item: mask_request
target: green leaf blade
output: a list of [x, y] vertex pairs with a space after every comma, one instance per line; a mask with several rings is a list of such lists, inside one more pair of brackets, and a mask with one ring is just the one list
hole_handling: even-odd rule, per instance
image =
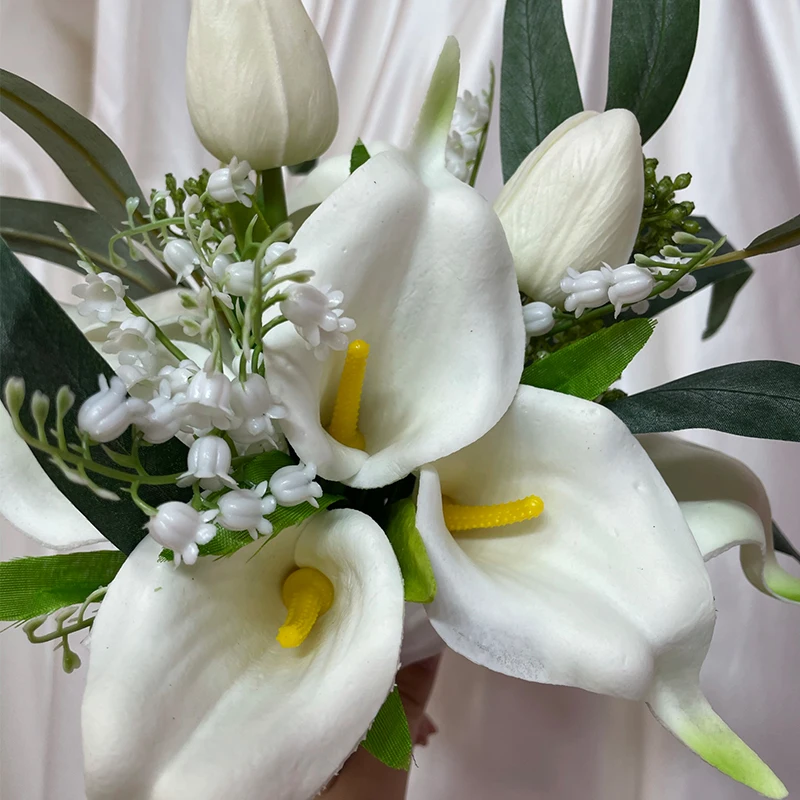
[[747, 246], [746, 250], [757, 250], [759, 254], [772, 253], [800, 245], [800, 215], [796, 216], [758, 236]]
[[607, 109], [626, 108], [635, 114], [640, 124], [643, 144], [653, 135], [668, 117], [682, 90], [694, 55], [699, 19], [699, 0], [615, 0], [613, 4]]
[[350, 166], [350, 174], [368, 161], [370, 157], [370, 154], [360, 138], [359, 138], [351, 151]]
[[[0, 111], [30, 135], [53, 159], [80, 194], [113, 226], [127, 219], [125, 204], [128, 197], [139, 197], [142, 210], [148, 207], [147, 201], [132, 172], [119, 149], [101, 129], [69, 106], [25, 79], [5, 70], [0, 70]], [[144, 217], [138, 212], [139, 222], [145, 222]]]
[[703, 371], [610, 403], [608, 407], [622, 419], [633, 433], [668, 432], [691, 429], [710, 429], [749, 437], [800, 442], [800, 365], [776, 361], [747, 361]]
[[[39, 389], [53, 401], [60, 386], [67, 384], [75, 394], [75, 404], [65, 418], [65, 430], [72, 431], [76, 427], [78, 410], [83, 401], [98, 390], [98, 375], [112, 377], [114, 373], [52, 297], [33, 277], [10, 250], [4, 240], [0, 239], [0, 353], [0, 386], [4, 386], [9, 377], [18, 376], [25, 380], [29, 398], [34, 389]], [[49, 478], [67, 499], [116, 547], [129, 554], [146, 534], [143, 527], [148, 518], [125, 493], [117, 503], [101, 499], [85, 487], [70, 482], [45, 454], [33, 449], [34, 455]], [[141, 450], [142, 464], [150, 474], [176, 474], [186, 469], [187, 448], [175, 438], [164, 444], [149, 446]], [[192, 497], [191, 490], [166, 485], [141, 487], [141, 495], [149, 503], [156, 506], [169, 500], [186, 501]], [[92, 474], [99, 486], [118, 491], [119, 482]], [[26, 405], [20, 414], [27, 430], [36, 430]], [[130, 434], [126, 433], [114, 443], [125, 449], [130, 447]], [[97, 461], [113, 467], [112, 462], [98, 452]]]
[[407, 719], [397, 687], [395, 686], [376, 716], [362, 744], [367, 751], [382, 763], [391, 768], [401, 770], [409, 770], [413, 746]]
[[508, 181], [525, 157], [556, 127], [567, 118], [584, 110], [565, 26], [561, 0], [507, 0], [505, 8], [500, 93], [500, 137], [504, 181]]
[[526, 367], [521, 378], [522, 384], [573, 395], [588, 400], [593, 400], [609, 388], [620, 376], [629, 363], [648, 341], [655, 327], [655, 321], [646, 319], [632, 319], [609, 326], [565, 347]]
[[80, 604], [94, 591], [110, 584], [127, 557], [119, 551], [109, 550], [21, 558], [0, 563], [0, 621], [25, 621], [71, 605]]
[[436, 579], [421, 536], [416, 526], [416, 508], [413, 500], [406, 498], [393, 504], [389, 513], [389, 519], [386, 529], [386, 534], [395, 552], [404, 582], [404, 597], [407, 602], [431, 603], [436, 595]]
[[0, 234], [14, 252], [34, 256], [76, 270], [78, 257], [67, 241], [56, 228], [55, 222], [63, 223], [79, 244], [102, 270], [119, 275], [128, 285], [128, 295], [135, 299], [174, 287], [168, 276], [146, 261], [134, 262], [122, 241], [117, 242], [114, 251], [124, 265], [118, 267], [108, 259], [108, 241], [117, 231], [92, 209], [4, 196], [0, 199]]

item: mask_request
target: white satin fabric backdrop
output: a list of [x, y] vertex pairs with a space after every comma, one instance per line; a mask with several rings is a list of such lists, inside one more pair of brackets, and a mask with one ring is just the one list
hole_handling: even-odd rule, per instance
[[[710, 769], [665, 733], [642, 706], [563, 688], [528, 684], [491, 673], [448, 653], [432, 698], [431, 713], [441, 730], [417, 755], [408, 796], [414, 800], [523, 800], [674, 800], [680, 798], [747, 800], [755, 795]], [[795, 88], [800, 69], [800, 4], [786, 0], [703, 0], [698, 48], [683, 97], [666, 124], [646, 148], [669, 174], [690, 170], [695, 181], [688, 195], [738, 245], [800, 211], [800, 99]], [[120, 145], [144, 188], [160, 185], [167, 169], [185, 177], [212, 163], [192, 133], [183, 97], [183, 61], [190, 0], [1, 0], [0, 64], [33, 80], [93, 118]], [[358, 136], [403, 144], [410, 131], [431, 70], [446, 35], [455, 34], [462, 45], [462, 87], [475, 91], [486, 85], [488, 59], [500, 65], [503, 0], [305, 0], [327, 47], [340, 96], [341, 124], [331, 154], [347, 153]], [[736, 555], [731, 552], [710, 565], [720, 616], [704, 673], [705, 689], [718, 711], [773, 767], [791, 790], [800, 793], [798, 754], [800, 619], [796, 610], [760, 595], [742, 578]], [[20, 632], [10, 631], [0, 636], [0, 795], [7, 800], [77, 800], [83, 797], [79, 712], [85, 669], [66, 677], [49, 648], [30, 646]], [[758, 259], [757, 271], [720, 334], [701, 343], [708, 292], [687, 300], [662, 318], [652, 342], [626, 375], [626, 389], [642, 388], [729, 361], [770, 358], [798, 361], [800, 265], [796, 251]], [[799, 446], [700, 432], [695, 437], [743, 459], [764, 479], [773, 502], [775, 517], [797, 542]], [[587, 108], [603, 109], [611, 0], [565, 0], [565, 17]], [[2, 118], [1, 190], [5, 193], [77, 204], [80, 198], [35, 143]], [[478, 187], [491, 199], [501, 186], [496, 117]], [[56, 295], [67, 300], [75, 275], [47, 264], [31, 267]], [[3, 522], [0, 555], [3, 559], [42, 552]]]

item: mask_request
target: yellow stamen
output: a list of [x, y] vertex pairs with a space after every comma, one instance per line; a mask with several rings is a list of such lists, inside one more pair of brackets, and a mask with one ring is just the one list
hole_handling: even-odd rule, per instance
[[318, 618], [330, 610], [334, 597], [334, 589], [330, 580], [321, 572], [315, 568], [303, 567], [292, 572], [283, 583], [282, 596], [287, 612], [286, 620], [278, 631], [277, 640], [283, 648], [294, 648], [303, 643], [310, 633]]
[[470, 506], [457, 504], [447, 497], [443, 497], [443, 509], [445, 525], [451, 532], [498, 527], [532, 519], [539, 516], [545, 507], [541, 498], [535, 495], [531, 495], [515, 501], [494, 505]]
[[358, 428], [359, 414], [370, 344], [362, 340], [355, 340], [349, 344], [335, 401], [332, 418], [327, 430], [333, 438], [345, 445], [356, 449], [365, 450], [365, 441], [363, 435]]

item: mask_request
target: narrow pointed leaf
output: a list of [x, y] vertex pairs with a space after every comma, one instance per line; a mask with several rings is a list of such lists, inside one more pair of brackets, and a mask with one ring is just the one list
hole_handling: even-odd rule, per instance
[[379, 711], [362, 744], [367, 751], [384, 764], [395, 769], [408, 770], [411, 761], [412, 743], [407, 719], [397, 687], [394, 688]]
[[394, 550], [404, 580], [404, 597], [407, 602], [429, 603], [433, 601], [436, 593], [436, 580], [423, 542], [415, 523], [416, 509], [414, 501], [409, 497], [393, 504], [389, 513], [389, 519], [386, 529], [386, 534]]
[[370, 158], [370, 154], [360, 138], [359, 138], [352, 150], [350, 161], [350, 172], [351, 174], [362, 165]]
[[800, 553], [781, 530], [773, 521], [772, 525], [773, 537], [773, 543], [775, 551], [783, 553], [791, 557], [800, 562]]
[[706, 370], [613, 402], [608, 405], [626, 424], [633, 433], [665, 432], [701, 428], [716, 430], [750, 437], [800, 442], [800, 365], [777, 361], [748, 361]]
[[522, 374], [521, 383], [527, 385], [560, 392], [589, 400], [596, 398], [620, 378], [623, 371], [649, 339], [655, 326], [655, 321], [646, 319], [633, 319], [611, 325], [565, 347], [526, 367]]
[[800, 214], [769, 230], [757, 237], [747, 246], [746, 250], [756, 250], [761, 254], [776, 252], [800, 245]]
[[[79, 193], [113, 226], [128, 218], [124, 205], [128, 197], [140, 197], [140, 209], [147, 208], [147, 202], [130, 168], [119, 149], [101, 129], [78, 112], [34, 84], [11, 72], [0, 70], [0, 111], [32, 137], [58, 165]], [[138, 221], [145, 222], [140, 210], [136, 211]]]
[[24, 621], [72, 605], [81, 603], [98, 588], [108, 586], [119, 570], [127, 556], [117, 550], [107, 550], [22, 558], [0, 563], [0, 621]]
[[[113, 376], [112, 370], [55, 301], [22, 265], [4, 241], [0, 239], [0, 354], [0, 386], [4, 386], [9, 377], [18, 376], [25, 380], [28, 398], [36, 388], [54, 400], [59, 387], [67, 384], [75, 394], [75, 404], [65, 419], [65, 430], [71, 434], [77, 423], [77, 412], [82, 402], [98, 390], [98, 375]], [[85, 487], [72, 483], [39, 451], [33, 451], [39, 463], [56, 486], [90, 522], [120, 550], [129, 554], [146, 533], [142, 527], [147, 518], [125, 493], [117, 503], [101, 499]], [[155, 475], [178, 473], [186, 469], [187, 448], [174, 438], [165, 444], [142, 448], [142, 462], [148, 473]], [[146, 501], [154, 505], [170, 500], [191, 498], [191, 491], [170, 486], [143, 486], [140, 493]], [[101, 476], [91, 475], [99, 485], [117, 491], [121, 488], [118, 482]], [[20, 414], [27, 430], [36, 430], [26, 405]], [[127, 433], [113, 444], [124, 450], [130, 447], [130, 437]], [[97, 448], [96, 460], [109, 466], [114, 466]]]
[[504, 182], [508, 180], [527, 155], [557, 126], [567, 118], [583, 110], [576, 72], [565, 28], [561, 0], [506, 0], [503, 34], [503, 52], [500, 88], [500, 136]]
[[108, 242], [117, 231], [92, 209], [11, 197], [0, 197], [0, 234], [15, 252], [33, 256], [79, 271], [76, 253], [55, 226], [55, 221], [63, 224], [79, 244], [101, 269], [119, 275], [128, 287], [128, 294], [135, 299], [173, 287], [172, 281], [148, 262], [132, 260], [123, 242], [116, 242], [115, 253], [124, 261], [124, 266], [117, 267], [109, 258]]
[[694, 54], [699, 20], [699, 0], [614, 0], [612, 20], [607, 108], [626, 108], [635, 114], [640, 124], [643, 142], [647, 141], [667, 119], [681, 92]]

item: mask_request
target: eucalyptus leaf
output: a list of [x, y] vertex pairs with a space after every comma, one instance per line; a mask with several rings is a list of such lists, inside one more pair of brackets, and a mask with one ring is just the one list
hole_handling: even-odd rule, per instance
[[109, 585], [127, 557], [117, 550], [106, 550], [21, 558], [0, 563], [0, 621], [22, 621], [31, 619], [71, 605], [80, 604], [95, 590]]
[[577, 77], [564, 23], [561, 0], [506, 0], [503, 33], [503, 52], [500, 89], [500, 139], [504, 181], [508, 181], [525, 157], [556, 127], [567, 118], [583, 110]]
[[395, 552], [404, 582], [404, 597], [407, 602], [431, 603], [436, 595], [436, 580], [421, 536], [416, 526], [416, 509], [414, 501], [408, 497], [393, 504], [390, 508], [386, 534]]
[[743, 436], [789, 441], [800, 441], [800, 365], [777, 361], [747, 361], [706, 370], [609, 403], [608, 407], [622, 419], [633, 433], [666, 432], [700, 428], [716, 430]]
[[550, 354], [526, 367], [520, 380], [522, 384], [560, 392], [589, 400], [595, 399], [619, 379], [624, 369], [649, 340], [655, 326], [655, 321], [646, 319], [632, 319], [611, 325]]
[[128, 295], [135, 299], [173, 287], [173, 281], [147, 261], [134, 261], [124, 243], [118, 240], [113, 250], [120, 259], [119, 267], [109, 259], [108, 242], [116, 232], [101, 216], [91, 209], [5, 196], [0, 198], [0, 233], [14, 252], [34, 256], [79, 271], [76, 253], [54, 225], [57, 221], [67, 228], [78, 243], [101, 269], [119, 275], [128, 285]]
[[634, 113], [639, 122], [644, 143], [660, 128], [669, 115], [683, 88], [694, 54], [697, 36], [700, 0], [613, 0], [607, 108], [625, 108]]
[[[0, 385], [4, 386], [9, 377], [18, 376], [25, 380], [29, 397], [37, 388], [53, 400], [60, 386], [68, 385], [75, 395], [75, 404], [65, 419], [65, 431], [72, 432], [77, 424], [77, 411], [83, 401], [98, 390], [98, 375], [111, 377], [114, 373], [56, 302], [22, 265], [4, 241], [0, 239]], [[41, 466], [56, 486], [113, 545], [128, 554], [145, 535], [143, 526], [147, 518], [126, 493], [118, 502], [100, 499], [87, 488], [70, 482], [45, 454], [32, 450]], [[141, 448], [142, 464], [150, 475], [178, 474], [186, 469], [188, 450], [177, 440]], [[191, 499], [191, 490], [166, 485], [141, 487], [141, 496], [153, 506], [171, 500]], [[116, 481], [93, 474], [93, 479], [103, 487], [119, 492], [120, 484]], [[26, 403], [20, 415], [25, 427], [32, 432], [35, 428]], [[126, 453], [130, 446], [130, 435], [126, 432], [113, 446]], [[115, 465], [98, 451], [97, 461], [109, 467]]]
[[393, 769], [408, 770], [411, 762], [412, 744], [408, 722], [397, 687], [395, 686], [380, 709], [367, 733], [362, 746], [379, 761]]
[[786, 554], [800, 562], [800, 553], [783, 533], [773, 520], [772, 526], [774, 551]]
[[351, 153], [350, 166], [350, 174], [351, 174], [370, 159], [370, 154], [360, 138], [359, 138], [353, 148]]
[[760, 254], [776, 252], [800, 245], [800, 214], [758, 236], [747, 246], [746, 250], [756, 250]]
[[[113, 227], [127, 219], [126, 200], [130, 197], [139, 197], [141, 210], [148, 207], [147, 201], [130, 168], [119, 149], [99, 127], [72, 108], [34, 84], [11, 72], [0, 70], [0, 111], [32, 137], [58, 165], [76, 189]], [[136, 221], [142, 224], [146, 221], [140, 210], [136, 212]]]

